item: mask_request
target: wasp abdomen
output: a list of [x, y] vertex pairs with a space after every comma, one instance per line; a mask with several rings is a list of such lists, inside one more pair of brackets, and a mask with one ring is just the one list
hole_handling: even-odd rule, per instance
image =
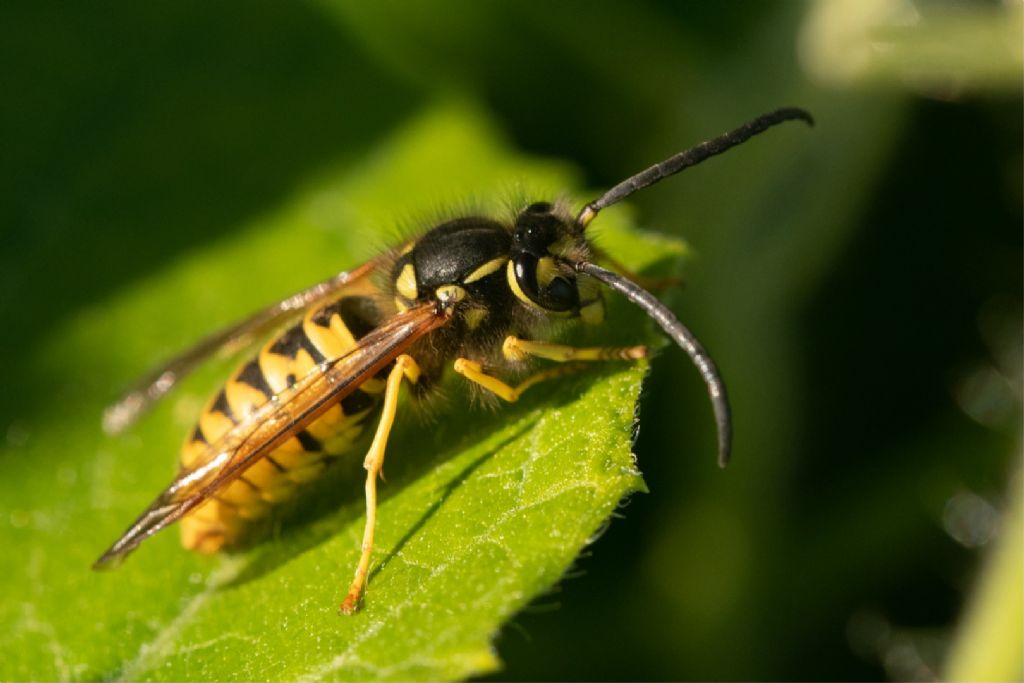
[[[365, 419], [378, 404], [385, 385], [373, 377], [305, 428], [297, 431], [277, 449], [251, 466], [239, 477], [182, 520], [182, 543], [187, 548], [206, 553], [215, 552], [236, 542], [248, 521], [266, 515], [272, 506], [290, 497], [300, 485], [317, 477], [329, 461], [345, 453], [363, 430]], [[209, 403], [182, 449], [181, 463], [186, 469], [203, 457], [210, 445], [254, 411], [326, 360], [342, 356], [354, 348], [358, 340], [378, 325], [380, 317], [372, 298], [363, 296], [347, 296], [307, 312], [303, 319], [266, 344], [256, 356], [241, 366]]]

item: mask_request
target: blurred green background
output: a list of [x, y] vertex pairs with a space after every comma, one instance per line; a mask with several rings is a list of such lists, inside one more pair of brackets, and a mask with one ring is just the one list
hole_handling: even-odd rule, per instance
[[4, 370], [1, 428], [14, 446], [27, 419], [53, 407], [46, 385], [21, 358], [75, 314], [273, 209], [324, 169], [372, 163], [375, 145], [439, 101], [456, 97], [484, 110], [516, 149], [574, 164], [587, 187], [604, 188], [650, 163], [780, 105], [806, 106], [819, 121], [812, 131], [789, 126], [631, 199], [639, 224], [687, 239], [696, 254], [673, 305], [716, 357], [730, 386], [736, 422], [735, 464], [723, 472], [713, 466], [714, 433], [702, 386], [680, 353], [658, 358], [642, 404], [637, 456], [652, 494], [634, 496], [557, 590], [514, 619], [496, 641], [506, 668], [494, 679], [919, 679], [945, 675], [952, 652], [979, 652], [965, 623], [1000, 623], [1011, 644], [1001, 677], [1020, 676], [1020, 610], [972, 608], [987, 559], [1014, 517], [1012, 496], [1020, 494], [1022, 215], [1021, 3], [1017, 2], [789, 1], [750, 3], [325, 2], [5, 3], [0, 8], [0, 305]]

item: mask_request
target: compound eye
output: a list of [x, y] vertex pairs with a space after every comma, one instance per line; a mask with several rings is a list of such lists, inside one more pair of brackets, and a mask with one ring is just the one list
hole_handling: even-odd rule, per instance
[[513, 269], [516, 282], [521, 293], [536, 305], [548, 311], [559, 312], [573, 311], [579, 308], [579, 294], [574, 282], [561, 275], [557, 275], [550, 279], [546, 286], [540, 286], [538, 279], [539, 259], [531, 254], [520, 254], [513, 260]]
[[548, 286], [542, 293], [543, 297], [546, 302], [545, 307], [551, 310], [566, 311], [578, 307], [579, 300], [577, 288], [565, 278], [559, 276], [554, 278]]

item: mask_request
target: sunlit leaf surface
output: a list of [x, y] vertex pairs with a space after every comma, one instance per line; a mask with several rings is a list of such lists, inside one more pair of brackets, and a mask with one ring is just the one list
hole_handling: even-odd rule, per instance
[[[54, 405], [29, 405], [8, 432], [2, 457], [0, 534], [4, 578], [0, 620], [5, 624], [0, 679], [220, 679], [224, 680], [451, 679], [497, 668], [492, 639], [508, 617], [553, 586], [626, 495], [644, 487], [630, 452], [636, 402], [646, 364], [615, 364], [536, 388], [515, 406], [483, 410], [452, 381], [443, 400], [426, 412], [405, 403], [388, 454], [374, 565], [364, 610], [353, 618], [336, 611], [356, 561], [363, 520], [359, 455], [352, 457], [284, 514], [252, 550], [222, 559], [199, 558], [180, 549], [173, 531], [150, 540], [117, 572], [91, 573], [88, 565], [170, 478], [179, 443], [203, 401], [230, 365], [214, 361], [123, 437], [107, 438], [98, 429], [101, 409], [131, 377], [214, 326], [371, 254], [365, 243], [386, 244], [397, 216], [413, 227], [440, 214], [436, 204], [475, 192], [485, 210], [503, 212], [512, 187], [513, 196], [548, 197], [571, 181], [564, 168], [511, 154], [480, 116], [459, 105], [432, 109], [389, 137], [364, 161], [329, 171], [275, 211], [256, 219], [233, 237], [186, 255], [55, 327], [46, 342], [29, 354], [34, 373], [51, 388]], [[621, 211], [601, 216], [599, 238], [634, 267], [671, 268], [682, 247], [625, 229]], [[590, 339], [619, 342], [653, 339], [642, 317], [614, 301], [609, 314], [621, 324], [590, 333]]]

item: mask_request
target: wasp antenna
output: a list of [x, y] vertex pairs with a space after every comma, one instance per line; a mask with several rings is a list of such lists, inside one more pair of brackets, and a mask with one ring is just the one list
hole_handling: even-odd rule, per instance
[[620, 182], [597, 199], [587, 204], [576, 218], [576, 225], [583, 230], [601, 210], [620, 201], [631, 194], [721, 153], [776, 125], [789, 120], [801, 120], [812, 126], [814, 125], [813, 117], [805, 110], [793, 107], [786, 107], [764, 114], [733, 130], [699, 144], [652, 166]]
[[718, 438], [718, 463], [722, 467], [729, 463], [731, 452], [732, 433], [731, 412], [725, 386], [717, 367], [707, 351], [688, 328], [666, 307], [650, 293], [626, 278], [588, 262], [578, 262], [574, 264], [576, 270], [595, 278], [623, 295], [646, 312], [664, 331], [671, 339], [687, 353], [700, 373], [708, 389], [717, 426]]

